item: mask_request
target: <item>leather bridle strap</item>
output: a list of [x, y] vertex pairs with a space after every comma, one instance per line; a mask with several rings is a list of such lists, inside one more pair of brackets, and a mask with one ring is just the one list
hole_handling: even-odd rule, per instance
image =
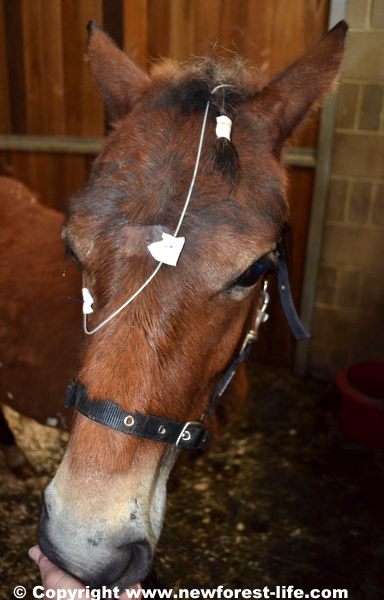
[[85, 387], [77, 380], [67, 388], [65, 407], [69, 408], [73, 407], [88, 418], [123, 433], [151, 440], [175, 445], [182, 450], [190, 450], [194, 448], [205, 450], [209, 440], [210, 435], [209, 431], [203, 428], [202, 422], [180, 422], [162, 417], [151, 415], [145, 415], [138, 412], [134, 413], [120, 409], [118, 403], [108, 400], [104, 401], [89, 398]]
[[294, 306], [291, 293], [285, 252], [283, 244], [281, 242], [278, 246], [277, 251], [279, 259], [279, 267], [277, 273], [277, 281], [280, 298], [285, 317], [292, 332], [292, 333], [297, 341], [301, 341], [309, 338], [311, 336], [304, 327], [298, 315]]
[[239, 355], [234, 359], [232, 361], [226, 370], [219, 385], [211, 399], [209, 406], [202, 420], [204, 420], [207, 416], [213, 412], [216, 404], [218, 400], [223, 394], [234, 376], [236, 371], [240, 364], [248, 359], [254, 339], [253, 337], [249, 337], [243, 347]]

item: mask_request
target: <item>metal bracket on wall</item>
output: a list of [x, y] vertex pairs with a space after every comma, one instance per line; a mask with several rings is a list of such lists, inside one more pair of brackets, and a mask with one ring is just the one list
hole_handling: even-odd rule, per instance
[[99, 154], [102, 146], [103, 138], [91, 138], [58, 136], [43, 136], [27, 135], [10, 134], [6, 135], [0, 135], [0, 151], [42, 153], [55, 153], [72, 154], [95, 155]]
[[[324, 104], [321, 115], [316, 160], [316, 168], [311, 208], [303, 281], [301, 296], [301, 303], [300, 318], [305, 328], [311, 333], [315, 314], [315, 306], [318, 284], [318, 276], [322, 253], [326, 208], [332, 161], [334, 135], [338, 97], [338, 91], [328, 98]], [[305, 376], [308, 370], [310, 351], [310, 339], [303, 341], [296, 345], [294, 364], [294, 374], [301, 377]], [[331, 0], [328, 25], [330, 29], [345, 17], [347, 0]]]

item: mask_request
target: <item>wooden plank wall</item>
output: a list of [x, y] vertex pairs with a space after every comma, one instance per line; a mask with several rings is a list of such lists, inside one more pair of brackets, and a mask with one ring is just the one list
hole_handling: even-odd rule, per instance
[[[8, 104], [8, 119], [1, 119], [0, 133], [47, 135], [103, 136], [103, 110], [94, 85], [89, 76], [83, 55], [86, 39], [85, 23], [92, 17], [102, 20], [102, 3], [98, 1], [76, 2], [63, 2], [59, 0], [4, 0], [0, 5], [0, 30], [5, 32], [5, 51], [2, 55], [1, 75], [5, 78], [5, 88], [0, 81], [1, 90], [8, 88], [8, 98], [1, 93], [2, 104]], [[90, 157], [66, 155], [15, 152], [0, 154], [0, 173], [20, 179], [39, 194], [42, 202], [62, 210], [66, 198], [85, 182], [90, 166]]]
[[[145, 69], [162, 56], [185, 61], [192, 55], [206, 54], [216, 44], [238, 52], [256, 66], [268, 77], [282, 69], [317, 42], [326, 31], [330, 0], [0, 0], [0, 133], [65, 136], [99, 137], [103, 135], [105, 122], [96, 87], [89, 76], [84, 58], [88, 21], [93, 18]], [[0, 152], [0, 173], [21, 180], [37, 193], [43, 203], [61, 210], [65, 208], [67, 198], [87, 181], [94, 157], [78, 155], [16, 152]], [[296, 242], [294, 255], [293, 286], [299, 296], [303, 269], [313, 175], [311, 169], [292, 169], [290, 193]], [[297, 134], [292, 143], [314, 147], [316, 138], [316, 120], [307, 133]], [[279, 346], [279, 316], [268, 328]]]

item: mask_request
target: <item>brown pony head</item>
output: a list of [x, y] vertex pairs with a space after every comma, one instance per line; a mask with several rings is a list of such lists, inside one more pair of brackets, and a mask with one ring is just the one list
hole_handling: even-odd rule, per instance
[[[78, 377], [91, 399], [114, 400], [122, 409], [186, 422], [201, 419], [225, 370], [257, 315], [260, 289], [251, 266], [261, 259], [274, 268], [274, 251], [290, 218], [285, 193], [286, 179], [281, 160], [282, 144], [314, 104], [332, 89], [340, 67], [347, 26], [341, 22], [313, 49], [265, 86], [240, 58], [226, 62], [199, 60], [186, 64], [162, 63], [148, 76], [129, 60], [94, 23], [89, 26], [88, 60], [113, 125], [87, 185], [73, 196], [62, 237], [82, 272], [83, 284], [93, 296], [93, 313], [87, 317], [91, 331], [116, 311], [147, 279], [157, 266], [147, 246], [161, 239], [162, 232], [174, 233], [192, 181], [205, 109], [210, 102], [200, 162], [190, 201], [179, 235], [187, 240], [176, 267], [163, 264], [155, 278], [129, 305], [84, 341]], [[40, 547], [52, 560], [90, 586], [128, 587], [140, 581], [148, 572], [163, 522], [167, 478], [178, 456], [177, 446], [129, 436], [77, 414], [66, 454], [54, 479], [45, 491], [40, 528]], [[233, 121], [231, 142], [216, 139], [216, 117], [222, 113]], [[238, 405], [245, 396], [235, 382], [231, 390]], [[216, 416], [208, 424], [214, 432], [218, 427]]]

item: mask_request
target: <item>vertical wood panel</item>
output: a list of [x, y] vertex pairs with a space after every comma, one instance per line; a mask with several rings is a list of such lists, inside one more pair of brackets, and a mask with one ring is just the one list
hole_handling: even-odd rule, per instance
[[65, 134], [64, 72], [63, 55], [62, 23], [61, 0], [43, 0], [42, 5], [43, 40], [42, 44], [45, 75], [45, 84], [44, 91], [46, 95], [47, 117], [48, 125], [47, 129], [50, 135], [56, 135]]
[[9, 101], [8, 70], [6, 56], [5, 33], [5, 20], [3, 0], [1, 0], [0, 3], [0, 134], [11, 133], [11, 119]]
[[244, 43], [246, 36], [246, 25], [245, 21], [247, 1], [245, 0], [238, 0], [237, 2], [233, 2], [233, 0], [222, 0], [221, 11], [221, 19], [220, 44], [225, 46], [243, 55], [244, 47]]
[[64, 66], [65, 96], [66, 130], [66, 135], [81, 135], [82, 128], [81, 117], [81, 99], [80, 82], [82, 77], [83, 67], [82, 63], [84, 46], [78, 32], [78, 15], [80, 3], [73, 0], [63, 0], [62, 4], [63, 10], [63, 44]]
[[245, 43], [244, 52], [244, 56], [254, 62], [254, 63], [266, 77], [270, 77], [271, 73], [271, 49], [273, 45], [273, 26], [275, 6], [275, 0], [268, 2], [264, 2], [260, 0], [249, 0], [248, 2], [246, 18], [248, 27], [248, 34]]
[[266, 76], [270, 77], [283, 69], [315, 44], [326, 31], [329, 8], [329, 0], [296, 0], [288, 5], [286, 0], [248, 0], [246, 13], [247, 29], [247, 38], [244, 50], [244, 55], [260, 67]]
[[87, 136], [102, 136], [104, 132], [104, 112], [102, 104], [100, 100], [98, 88], [91, 78], [84, 56], [86, 49], [87, 34], [86, 25], [92, 19], [103, 24], [102, 0], [82, 0], [77, 28], [81, 42], [81, 50], [80, 54], [81, 58], [81, 122], [80, 135]]
[[67, 201], [74, 192], [86, 184], [92, 169], [93, 164], [95, 157], [72, 155], [64, 155], [61, 166], [63, 174], [61, 180], [58, 178], [59, 191], [63, 210], [67, 208]]
[[303, 3], [307, 0], [296, 0], [290, 4], [289, 10], [286, 10], [286, 0], [275, 0], [275, 9], [273, 23], [273, 36], [271, 49], [270, 76], [283, 69], [292, 62], [298, 58], [303, 51], [302, 43], [303, 19]]
[[85, 27], [92, 18], [102, 25], [102, 0], [62, 0], [64, 72], [65, 88], [66, 134], [68, 135], [95, 137], [103, 135], [103, 111], [96, 86], [89, 73], [84, 56], [86, 49], [87, 32]]
[[123, 8], [124, 22], [124, 50], [134, 59], [138, 65], [144, 69], [148, 67], [148, 0], [136, 0], [134, 3], [128, 0], [124, 0]]
[[12, 155], [10, 152], [0, 152], [0, 174], [6, 176], [12, 177], [13, 176], [13, 172]]
[[37, 153], [14, 152], [6, 154], [9, 162], [5, 161], [0, 153], [0, 173], [22, 181], [36, 193], [41, 203], [61, 211], [65, 211], [69, 197], [77, 190], [85, 184], [90, 174], [94, 158], [90, 158], [86, 156]]
[[[35, 0], [1, 0], [4, 6], [5, 32], [7, 44], [7, 64], [0, 64], [3, 80], [6, 66], [12, 73], [12, 87], [9, 91], [10, 105], [15, 106], [15, 118], [11, 119], [14, 132], [45, 132], [78, 135], [100, 135], [102, 128], [101, 109], [96, 90], [88, 75], [83, 56], [86, 43], [86, 24], [90, 17], [102, 23], [104, 6], [109, 31], [124, 40], [124, 45], [144, 67], [148, 57], [169, 56], [183, 60], [216, 42], [220, 45], [237, 46], [242, 55], [250, 59], [270, 75], [284, 66], [313, 44], [325, 30], [329, 0], [296, 0], [292, 4], [282, 0], [172, 0]], [[23, 105], [28, 97], [28, 120], [30, 127], [26, 127]], [[29, 65], [24, 77], [24, 57]], [[124, 30], [121, 23], [116, 22], [123, 14]]]
[[170, 55], [174, 60], [185, 61], [190, 59], [191, 55], [195, 53], [195, 28], [196, 22], [195, 18], [196, 10], [196, 4], [187, 0], [170, 0]]
[[170, 57], [170, 0], [156, 0], [156, 2], [150, 2], [148, 6], [148, 54], [153, 59], [157, 59], [160, 57]]
[[26, 103], [27, 123], [27, 133], [32, 134], [48, 134], [46, 117], [47, 111], [45, 88], [45, 71], [43, 59], [43, 33], [42, 10], [41, 1], [37, 0], [30, 2], [27, 0], [23, 0], [22, 5], [22, 27], [24, 43], [23, 46], [25, 70]]
[[[38, 193], [40, 199], [45, 204], [52, 207], [58, 206], [60, 201], [55, 194], [55, 179], [60, 181], [62, 174], [59, 169], [55, 168], [57, 165], [57, 157], [44, 153], [31, 153], [29, 156], [29, 179], [28, 184], [30, 188]], [[61, 157], [59, 157], [60, 161], [61, 163]]]
[[196, 16], [195, 39], [195, 47], [198, 55], [205, 55], [211, 52], [212, 45], [219, 42], [220, 36], [221, 0], [211, 0], [208, 2], [205, 0], [196, 0]]
[[[9, 162], [10, 171], [7, 173], [3, 173], [21, 181], [27, 185], [29, 185], [30, 179], [30, 154], [23, 152], [13, 152], [8, 154], [10, 157], [10, 164]], [[31, 191], [37, 191], [36, 189]]]
[[7, 52], [7, 61], [8, 73], [13, 75], [8, 77], [9, 93], [9, 103], [11, 116], [12, 132], [21, 134], [26, 133], [27, 129], [26, 122], [26, 101], [23, 52], [22, 17], [22, 7], [21, 0], [4, 0], [4, 11], [6, 28], [5, 37]]
[[[103, 25], [104, 29], [111, 37], [119, 48], [124, 49], [124, 10], [123, 5], [126, 0], [103, 0], [102, 6], [103, 14]], [[136, 3], [130, 3], [135, 7]]]
[[31, 134], [40, 134], [52, 135], [65, 133], [63, 91], [63, 78], [61, 26], [60, 0], [36, 0], [32, 1], [24, 0], [22, 16], [23, 33], [27, 116], [27, 132]]
[[[8, 79], [10, 86], [8, 97], [14, 111], [11, 116], [11, 132], [44, 135], [68, 135], [101, 136], [103, 132], [103, 111], [95, 84], [91, 80], [84, 57], [87, 37], [86, 24], [92, 18], [102, 24], [102, 0], [2, 0], [7, 55], [3, 60], [0, 53], [0, 72], [5, 76], [7, 72], [12, 74]], [[86, 182], [91, 162], [88, 157], [26, 153], [1, 153], [0, 172], [21, 180], [37, 193], [43, 203], [62, 210], [69, 195]]]
[[310, 202], [307, 200], [311, 198], [314, 180], [314, 173], [313, 169], [296, 168], [289, 170], [288, 199], [290, 207], [291, 219], [294, 235], [292, 253], [292, 265], [294, 265], [291, 277], [291, 284], [293, 291], [296, 296], [296, 306], [299, 310], [300, 289], [301, 290], [304, 266], [304, 260], [307, 242], [307, 236], [310, 211]]
[[304, 4], [303, 17], [303, 34], [304, 50], [307, 50], [311, 48], [315, 41], [320, 39], [327, 29], [330, 9], [330, 0], [307, 0]]

